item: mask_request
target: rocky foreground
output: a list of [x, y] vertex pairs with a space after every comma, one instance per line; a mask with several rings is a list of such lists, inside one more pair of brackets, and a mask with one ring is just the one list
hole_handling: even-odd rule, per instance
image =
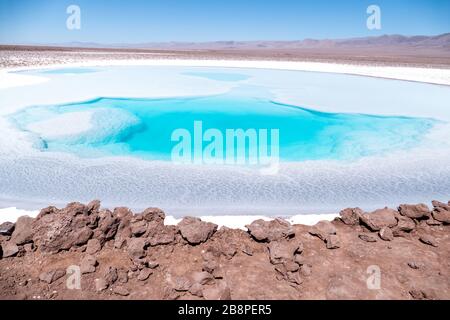
[[334, 221], [321, 221], [314, 226], [292, 225], [280, 218], [269, 222], [258, 220], [247, 226], [248, 232], [216, 226], [192, 217], [185, 218], [176, 226], [164, 226], [165, 213], [159, 209], [150, 208], [139, 214], [134, 214], [127, 208], [101, 209], [99, 200], [87, 204], [71, 203], [61, 210], [51, 206], [42, 210], [37, 218], [22, 217], [15, 223], [0, 224], [0, 299], [450, 299], [450, 203], [433, 202], [432, 210], [426, 205], [402, 205], [396, 210], [385, 208], [368, 214], [358, 208], [344, 209]]

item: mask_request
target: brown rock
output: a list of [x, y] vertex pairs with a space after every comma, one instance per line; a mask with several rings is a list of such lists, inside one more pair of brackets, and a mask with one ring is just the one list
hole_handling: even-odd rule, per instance
[[128, 296], [130, 294], [128, 290], [125, 287], [121, 286], [115, 286], [113, 289], [113, 293], [120, 296]]
[[268, 248], [269, 250], [270, 260], [272, 264], [279, 264], [294, 260], [294, 256], [297, 252], [301, 253], [303, 249], [303, 245], [298, 242], [282, 242], [276, 241], [278, 242], [273, 242], [269, 243]]
[[300, 285], [303, 283], [303, 278], [302, 280], [301, 276], [299, 272], [287, 272], [287, 275], [286, 280], [291, 283], [293, 284]]
[[303, 283], [303, 280], [300, 273], [299, 274], [298, 269], [294, 271], [289, 270], [288, 265], [289, 267], [289, 263], [287, 263], [282, 265], [278, 265], [274, 268], [277, 273], [277, 277], [276, 278], [281, 281], [282, 280], [286, 281], [292, 286], [294, 286], [299, 285]]
[[364, 241], [367, 242], [377, 242], [377, 238], [373, 234], [363, 233], [364, 234], [359, 234], [359, 238]]
[[411, 238], [411, 234], [403, 231], [398, 230], [394, 228], [390, 230], [394, 231], [393, 232], [394, 237], [399, 237], [404, 238], [406, 239]]
[[218, 226], [212, 223], [204, 222], [198, 218], [190, 217], [185, 217], [179, 224], [178, 222], [178, 227], [183, 238], [191, 244], [195, 245], [204, 242], [213, 235], [216, 230]]
[[142, 238], [132, 238], [127, 241], [128, 242], [127, 249], [129, 256], [133, 259], [139, 259], [145, 257], [146, 253], [145, 251], [146, 243], [146, 239]]
[[98, 200], [94, 200], [92, 201], [86, 205], [86, 211], [89, 213], [87, 214], [91, 214], [99, 211], [101, 204], [102, 203]]
[[64, 209], [60, 210], [62, 211], [62, 214], [68, 215], [74, 217], [78, 215], [87, 215], [88, 213], [87, 209], [85, 205], [78, 202], [74, 202], [67, 204], [67, 205]]
[[163, 211], [157, 208], [148, 208], [138, 216], [145, 222], [146, 228], [145, 234], [143, 236], [147, 238], [150, 245], [151, 246], [166, 245], [175, 242], [177, 233], [180, 232], [176, 226], [165, 226], [164, 223], [165, 215]]
[[108, 287], [109, 286], [107, 282], [104, 278], [97, 278], [96, 280], [95, 278], [95, 283], [96, 291], [98, 291], [98, 292], [106, 290]]
[[113, 215], [122, 220], [122, 219], [126, 217], [130, 217], [130, 219], [133, 215], [132, 211], [129, 208], [125, 207], [116, 207], [113, 212]]
[[214, 282], [214, 277], [209, 273], [204, 271], [202, 272], [192, 272], [189, 276], [190, 279], [193, 284], [198, 284], [205, 285]]
[[249, 232], [256, 240], [261, 241], [265, 241], [269, 242], [291, 237], [294, 236], [294, 231], [290, 223], [282, 219], [277, 219], [270, 221], [265, 221], [261, 219], [253, 222], [249, 225], [246, 226]]
[[394, 235], [391, 229], [387, 227], [383, 227], [379, 232], [379, 235], [382, 240], [387, 241], [392, 241], [394, 239]]
[[38, 276], [40, 280], [49, 284], [50, 284], [66, 275], [66, 271], [62, 269], [56, 269], [58, 270], [54, 270], [47, 272], [42, 273]]
[[160, 264], [156, 261], [151, 260], [147, 260], [146, 262], [146, 266], [151, 269], [154, 269], [158, 267], [159, 265]]
[[224, 268], [220, 265], [217, 267], [216, 267], [212, 273], [212, 275], [213, 275], [215, 279], [223, 279], [225, 275], [225, 271]]
[[174, 226], [161, 226], [157, 229], [153, 229], [149, 232], [148, 239], [150, 246], [165, 245], [172, 243], [175, 241], [176, 234], [178, 233], [178, 229]]
[[202, 285], [199, 283], [194, 283], [189, 289], [188, 291], [193, 295], [199, 297], [203, 297], [203, 285]]
[[442, 224], [442, 222], [435, 220], [433, 217], [431, 218], [427, 220], [426, 219], [426, 224], [430, 226], [438, 226]]
[[182, 276], [174, 276], [169, 274], [167, 278], [167, 281], [171, 287], [172, 288], [176, 291], [181, 291], [181, 292], [189, 290], [193, 283], [192, 282], [188, 277]]
[[80, 266], [80, 270], [82, 274], [92, 273], [96, 271], [97, 260], [93, 256], [89, 255], [86, 255], [81, 261]]
[[163, 224], [165, 219], [165, 214], [161, 209], [157, 208], [149, 208], [144, 211], [141, 214], [144, 219], [145, 220], [149, 222], [155, 222], [159, 224]]
[[143, 258], [139, 259], [133, 259], [133, 262], [135, 266], [136, 266], [138, 270], [142, 270], [142, 269], [146, 268], [146, 260]]
[[9, 241], [7, 242], [2, 243], [1, 247], [3, 258], [11, 257], [16, 256], [19, 251], [19, 247], [14, 243]]
[[181, 295], [181, 293], [168, 286], [164, 286], [162, 290], [163, 298], [165, 300], [174, 300], [178, 299]]
[[213, 286], [209, 286], [204, 288], [203, 291], [203, 296], [205, 300], [231, 300], [231, 293], [230, 289], [226, 283], [226, 282], [222, 281], [217, 284]]
[[216, 261], [212, 260], [208, 260], [203, 263], [202, 270], [210, 273], [214, 273], [212, 272], [218, 267], [218, 263]]
[[338, 249], [340, 246], [340, 240], [338, 236], [336, 235], [330, 234], [332, 235], [328, 235], [328, 236], [326, 239], [326, 245], [327, 249]]
[[29, 253], [35, 251], [35, 247], [34, 247], [33, 243], [28, 243], [24, 245], [23, 244], [23, 248], [25, 252]]
[[71, 202], [70, 204], [69, 202], [65, 208], [61, 210], [61, 214], [68, 215], [74, 217], [78, 215], [87, 215], [88, 213], [86, 206], [84, 204], [77, 202]]
[[17, 244], [18, 245], [22, 245], [26, 243], [32, 242], [34, 233], [33, 226], [34, 219], [30, 217], [26, 216], [23, 216], [18, 218], [17, 222], [16, 222], [14, 231], [12, 234], [11, 241]]
[[5, 222], [1, 224], [0, 225], [0, 235], [10, 236], [13, 232], [15, 227], [15, 224], [10, 222]]
[[290, 272], [294, 272], [298, 271], [300, 267], [296, 262], [292, 261], [287, 261], [284, 265], [287, 271]]
[[206, 250], [202, 250], [201, 253], [202, 257], [204, 261], [214, 260], [220, 258], [220, 252], [218, 252], [215, 246], [210, 246], [212, 245], [208, 246]]
[[296, 254], [294, 257], [294, 261], [301, 266], [305, 264], [306, 264], [306, 261], [305, 257], [300, 254]]
[[119, 237], [114, 240], [114, 248], [119, 249], [125, 248], [124, 247], [127, 241], [126, 239]]
[[275, 266], [275, 271], [277, 272], [276, 279], [280, 281], [283, 280], [287, 280], [287, 274], [288, 272], [286, 266], [285, 268], [285, 264], [280, 264]]
[[349, 208], [342, 210], [340, 213], [340, 219], [347, 225], [358, 225], [359, 223], [360, 217], [363, 213], [363, 211], [359, 208]]
[[328, 236], [337, 234], [336, 233], [336, 229], [333, 224], [329, 221], [320, 221], [310, 229], [309, 233], [318, 237], [322, 240], [325, 241], [327, 240]]
[[249, 245], [245, 244], [244, 244], [241, 249], [242, 252], [249, 256], [253, 256], [253, 250]]
[[133, 218], [133, 213], [128, 208], [124, 207], [118, 207], [114, 209], [113, 216], [117, 217], [120, 221], [118, 227], [115, 238], [117, 242], [121, 241], [123, 243], [126, 239], [131, 237], [132, 234], [131, 229], [131, 222]]
[[[33, 238], [34, 243], [36, 244], [40, 251], [52, 253], [56, 253], [63, 250], [68, 250], [75, 246], [83, 246], [93, 235], [93, 231], [87, 226], [90, 222], [90, 217], [79, 213], [74, 216], [66, 212], [64, 208], [60, 213], [43, 215], [40, 219], [37, 219], [34, 224], [36, 231]], [[77, 212], [80, 210], [78, 209], [73, 212]]]
[[110, 266], [104, 271], [102, 278], [105, 280], [106, 284], [107, 282], [108, 287], [117, 281], [118, 277], [118, 273], [117, 268]]
[[118, 270], [118, 277], [117, 281], [120, 283], [124, 283], [123, 284], [128, 282], [128, 272], [126, 270], [120, 269], [122, 270]]
[[395, 227], [397, 224], [397, 219], [394, 217], [397, 215], [397, 211], [387, 208], [383, 208], [385, 209], [380, 209], [375, 211], [371, 213], [368, 213], [361, 215], [361, 220], [370, 230], [374, 231], [378, 231], [385, 227]]
[[92, 237], [93, 233], [91, 229], [87, 227], [83, 227], [82, 229], [74, 232], [71, 236], [70, 241], [66, 242], [68, 243], [62, 246], [63, 249], [69, 248], [75, 245], [76, 246], [80, 246], [86, 244], [89, 240]]
[[94, 212], [96, 213], [93, 213], [89, 216], [84, 219], [87, 223], [86, 222], [86, 226], [93, 230], [94, 229], [98, 227], [99, 216], [98, 212]]
[[414, 219], [426, 219], [430, 218], [431, 214], [430, 210], [427, 205], [423, 204], [411, 205], [404, 204], [399, 206], [398, 210], [401, 215]]
[[98, 252], [102, 249], [102, 246], [99, 240], [97, 239], [90, 239], [87, 244], [86, 251], [86, 253], [90, 254], [94, 254]]
[[438, 208], [445, 209], [443, 210], [450, 211], [450, 200], [448, 204], [445, 204], [445, 203], [434, 200], [433, 202], [432, 200], [432, 204], [435, 209]]
[[446, 224], [450, 224], [450, 210], [446, 210], [446, 209], [441, 207], [437, 207], [433, 210], [432, 214], [434, 219], [438, 221]]
[[147, 230], [147, 222], [144, 220], [139, 220], [141, 221], [136, 221], [131, 223], [131, 232], [133, 236], [138, 237], [139, 237], [145, 234]]
[[419, 240], [425, 244], [435, 247], [438, 247], [438, 243], [436, 239], [432, 236], [427, 234], [420, 236]]
[[409, 232], [415, 229], [416, 225], [414, 221], [410, 218], [403, 216], [399, 216], [398, 218], [398, 222], [397, 226], [393, 228], [394, 230], [398, 231]]
[[300, 267], [300, 271], [301, 275], [305, 276], [306, 277], [310, 276], [312, 274], [312, 270], [310, 265], [306, 264], [304, 264]]
[[[266, 237], [267, 243], [255, 242], [250, 233], [235, 229], [220, 228], [205, 244], [197, 246], [187, 245], [176, 225], [166, 230], [159, 214], [148, 212], [146, 219], [142, 216], [134, 222], [145, 221], [146, 231], [138, 238], [132, 237], [130, 225], [133, 215], [127, 208], [115, 210], [114, 216], [122, 215], [116, 234], [111, 240], [106, 240], [108, 229], [96, 230], [109, 219], [109, 211], [75, 205], [68, 210], [49, 209], [33, 222], [33, 241], [20, 246], [10, 241], [11, 236], [0, 235], [0, 258], [5, 245], [11, 244], [15, 246], [15, 258], [0, 259], [0, 299], [17, 299], [26, 292], [29, 299], [77, 299], [92, 298], [92, 289], [109, 290], [98, 295], [97, 299], [114, 299], [126, 297], [127, 291], [133, 299], [195, 299], [211, 289], [215, 289], [222, 283], [229, 284], [233, 298], [256, 300], [275, 299], [403, 299], [448, 299], [449, 284], [446, 280], [449, 267], [448, 250], [450, 226], [431, 218], [417, 221], [397, 212], [395, 217], [398, 222], [395, 227], [382, 227], [378, 232], [367, 232], [367, 228], [361, 225], [349, 227], [338, 221], [331, 223], [339, 231], [338, 236], [345, 248], [334, 251], [325, 249], [323, 244], [308, 235], [311, 227], [299, 225], [290, 227], [296, 232], [295, 237], [283, 235], [280, 239], [271, 241]], [[43, 281], [39, 280], [40, 272], [63, 268], [73, 264], [81, 266], [83, 291], [65, 289], [65, 276], [49, 285], [52, 280], [52, 273], [42, 275]], [[382, 278], [380, 290], [369, 290], [366, 281], [371, 277], [371, 283], [376, 284], [377, 271], [367, 267], [379, 264]], [[128, 259], [128, 241], [143, 241], [138, 246], [136, 258]], [[379, 242], [390, 230], [405, 237], [389, 243]], [[158, 236], [167, 232], [170, 245], [150, 247], [151, 243], [160, 243]], [[157, 266], [158, 262], [162, 265], [145, 281], [138, 281], [138, 276]], [[100, 254], [88, 255], [96, 241], [104, 246]], [[104, 271], [108, 265], [117, 267], [117, 280], [112, 284], [114, 272], [109, 275]], [[364, 237], [375, 237], [379, 243], [371, 244], [355, 238], [360, 234]], [[61, 251], [68, 247], [71, 252], [61, 252], [50, 256], [44, 247]], [[165, 283], [166, 277], [171, 273], [183, 275]], [[439, 249], [420, 243], [419, 238], [423, 238], [431, 245], [439, 243]], [[112, 245], [121, 238], [121, 250], [114, 249]], [[326, 241], [328, 247], [336, 235], [328, 234]], [[446, 209], [446, 203], [433, 208], [435, 212]], [[302, 246], [297, 244], [300, 238], [305, 245], [305, 253], [301, 253]], [[352, 272], [347, 266], [353, 266], [358, 272]], [[96, 266], [95, 258], [99, 259], [100, 265]], [[100, 278], [94, 285], [94, 278]], [[205, 296], [211, 300], [211, 293]], [[300, 249], [294, 251], [296, 244]], [[433, 239], [426, 239], [427, 234]]]
[[152, 270], [148, 268], [145, 268], [140, 271], [138, 277], [136, 278], [140, 281], [144, 281], [148, 279], [153, 272]]
[[59, 212], [59, 211], [60, 210], [53, 206], [49, 206], [49, 207], [42, 209], [41, 210], [36, 219], [38, 220], [42, 218], [43, 216], [51, 214], [55, 214]]
[[102, 210], [99, 214], [100, 219], [98, 223], [98, 227], [96, 231], [100, 231], [100, 232], [105, 240], [109, 240], [113, 238], [116, 234], [120, 221], [118, 217], [114, 216], [112, 212], [108, 210]]
[[425, 265], [421, 262], [412, 261], [407, 263], [409, 267], [416, 270], [421, 269], [423, 269]]
[[425, 290], [413, 288], [409, 292], [412, 298], [416, 300], [431, 300], [436, 299], [436, 296], [433, 290]]
[[233, 258], [237, 252], [236, 245], [227, 241], [224, 239], [222, 240], [216, 241], [214, 244], [217, 251], [219, 254], [224, 256], [229, 260]]

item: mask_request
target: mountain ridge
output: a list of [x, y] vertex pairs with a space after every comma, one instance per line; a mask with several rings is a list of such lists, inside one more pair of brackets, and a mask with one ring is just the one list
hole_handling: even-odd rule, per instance
[[450, 51], [450, 33], [439, 34], [441, 35], [429, 36], [418, 35], [412, 36], [407, 36], [396, 34], [367, 37], [359, 37], [340, 39], [312, 39], [308, 38], [301, 40], [266, 40], [236, 41], [232, 40], [226, 41], [184, 42], [173, 41], [163, 42], [123, 43], [111, 43], [111, 44], [92, 42], [85, 42], [77, 41], [66, 43], [32, 44], [35, 45], [46, 45], [66, 47], [89, 48], [107, 48], [130, 49], [153, 49], [176, 50], [230, 50], [251, 49], [255, 50], [274, 49], [323, 49], [350, 48], [354, 47], [363, 48], [380, 48], [384, 47], [397, 48], [441, 49], [446, 51]]

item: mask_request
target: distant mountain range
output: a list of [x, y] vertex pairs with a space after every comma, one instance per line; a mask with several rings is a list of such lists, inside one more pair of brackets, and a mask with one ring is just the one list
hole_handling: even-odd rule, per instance
[[291, 50], [300, 49], [346, 49], [357, 48], [361, 49], [368, 48], [396, 48], [403, 49], [407, 48], [416, 49], [434, 49], [450, 51], [450, 33], [434, 36], [414, 36], [392, 35], [386, 35], [375, 37], [369, 37], [342, 39], [331, 39], [321, 40], [309, 39], [294, 41], [227, 41], [205, 42], [154, 42], [131, 44], [105, 44], [90, 42], [74, 42], [62, 44], [48, 44], [55, 46], [90, 48], [115, 48], [138, 49], [184, 50], [248, 50], [281, 49]]

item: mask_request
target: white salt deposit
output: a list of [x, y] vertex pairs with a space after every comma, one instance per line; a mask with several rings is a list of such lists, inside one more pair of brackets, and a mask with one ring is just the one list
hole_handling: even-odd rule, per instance
[[[203, 221], [210, 222], [218, 225], [219, 228], [223, 226], [225, 227], [237, 229], [247, 230], [245, 226], [256, 220], [261, 219], [267, 221], [273, 220], [266, 216], [199, 216]], [[320, 215], [314, 214], [309, 215], [298, 215], [290, 217], [286, 220], [293, 224], [313, 225], [320, 221], [325, 220], [331, 221], [338, 216], [335, 214], [324, 214]], [[21, 210], [14, 208], [10, 208], [0, 209], [0, 224], [7, 221], [14, 222], [21, 216], [37, 217], [39, 210], [26, 211], [28, 210]], [[167, 216], [165, 220], [165, 225], [177, 225], [181, 220], [181, 218], [176, 218], [172, 216]]]
[[[241, 227], [255, 218], [251, 213], [269, 217], [284, 216], [297, 216], [308, 224], [325, 217], [310, 215], [310, 213], [330, 213], [349, 206], [362, 206], [367, 209], [402, 203], [426, 202], [434, 198], [447, 201], [450, 193], [450, 154], [449, 137], [450, 106], [450, 77], [450, 70], [417, 68], [362, 66], [292, 62], [151, 60], [145, 61], [114, 61], [85, 63], [81, 66], [99, 67], [99, 72], [68, 75], [29, 73], [0, 73], [0, 206], [43, 207], [56, 201], [60, 204], [77, 200], [85, 202], [98, 197], [108, 207], [122, 205], [133, 207], [159, 206], [172, 216], [197, 215], [205, 218], [213, 212], [221, 217], [217, 224]], [[229, 168], [175, 166], [171, 163], [142, 161], [138, 159], [118, 158], [81, 159], [66, 153], [41, 152], [33, 147], [36, 135], [51, 136], [88, 130], [94, 117], [86, 113], [67, 115], [45, 121], [28, 128], [32, 133], [21, 131], [9, 121], [8, 116], [28, 106], [58, 104], [88, 100], [99, 97], [133, 97], [151, 98], [201, 96], [227, 93], [239, 84], [183, 75], [191, 66], [198, 67], [204, 66], [213, 67], [216, 72], [243, 73], [251, 77], [244, 84], [267, 87], [271, 92], [273, 100], [330, 112], [360, 112], [369, 114], [429, 117], [445, 121], [426, 137], [423, 144], [408, 151], [366, 158], [350, 163], [330, 161], [312, 161], [300, 163], [281, 163], [279, 175], [262, 175], [257, 171]], [[342, 75], [344, 74], [362, 75], [434, 83], [438, 85]], [[23, 213], [12, 209], [1, 209], [0, 217], [14, 217]], [[139, 67], [129, 68], [134, 65], [155, 66], [151, 70]], [[299, 70], [342, 73], [291, 72]], [[3, 199], [20, 199], [19, 203]], [[103, 67], [116, 64], [117, 68]], [[229, 213], [240, 217], [230, 218]]]
[[91, 120], [93, 112], [91, 111], [85, 111], [83, 112], [72, 112], [58, 115], [52, 118], [30, 124], [27, 129], [39, 134], [42, 138], [46, 139], [50, 139], [62, 136], [73, 135], [82, 133], [92, 129]]

